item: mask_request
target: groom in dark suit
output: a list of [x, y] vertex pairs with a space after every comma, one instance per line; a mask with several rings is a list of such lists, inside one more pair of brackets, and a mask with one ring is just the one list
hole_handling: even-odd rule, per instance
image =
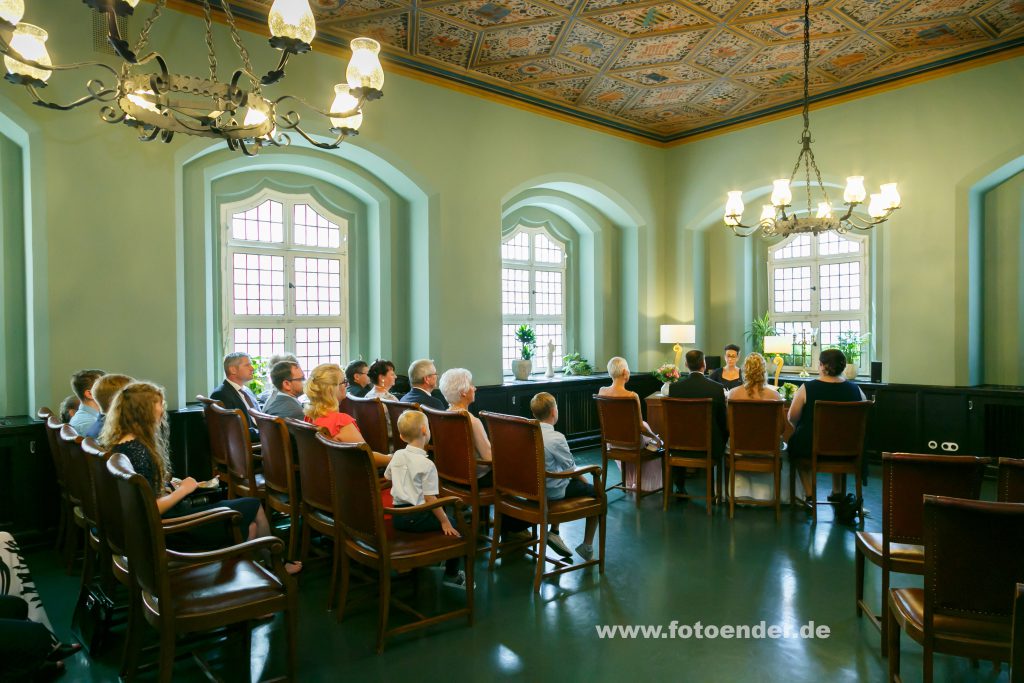
[[249, 413], [250, 409], [259, 410], [259, 405], [256, 398], [246, 385], [253, 379], [254, 371], [249, 355], [242, 352], [235, 352], [226, 355], [223, 362], [225, 379], [222, 384], [210, 393], [210, 398], [221, 402], [225, 408], [233, 410], [242, 410], [247, 419], [250, 430], [250, 436], [257, 442], [259, 438], [254, 420]]
[[669, 385], [669, 396], [673, 398], [712, 398], [712, 439], [713, 457], [719, 461], [724, 454], [725, 444], [729, 436], [726, 411], [725, 392], [722, 385], [707, 378], [704, 373], [706, 368], [704, 353], [699, 350], [691, 350], [685, 354], [685, 364], [690, 373], [687, 377]]

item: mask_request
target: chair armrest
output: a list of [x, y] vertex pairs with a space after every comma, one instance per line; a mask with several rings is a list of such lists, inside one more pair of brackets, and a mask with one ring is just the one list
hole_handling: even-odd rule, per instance
[[425, 503], [420, 505], [397, 508], [391, 508], [385, 507], [383, 509], [386, 514], [397, 515], [408, 515], [430, 510], [450, 504], [464, 505], [459, 499], [453, 496], [447, 496], [436, 499], [433, 503]]
[[198, 513], [181, 518], [173, 518], [162, 525], [165, 535], [191, 529], [213, 522], [225, 522], [237, 527], [237, 522], [242, 516], [240, 512], [227, 508], [221, 507]]
[[203, 518], [212, 514], [221, 512], [226, 510], [231, 511], [228, 507], [216, 507], [185, 515], [171, 518], [163, 519], [162, 524], [165, 530], [169, 527], [194, 520]]
[[283, 553], [285, 548], [284, 543], [281, 539], [271, 536], [255, 539], [212, 551], [195, 553], [188, 553], [166, 550], [168, 559], [191, 563], [202, 563], [225, 559], [239, 555], [252, 553], [264, 549], [270, 551], [274, 559], [276, 565]]
[[493, 460], [485, 460], [477, 458], [474, 458], [474, 464], [491, 466], [493, 464]]
[[603, 471], [601, 466], [597, 465], [589, 465], [587, 466], [578, 466], [571, 470], [560, 472], [545, 472], [545, 476], [554, 479], [563, 479], [574, 478], [588, 473], [593, 475], [596, 490], [601, 494], [599, 497], [603, 496], [604, 486]]

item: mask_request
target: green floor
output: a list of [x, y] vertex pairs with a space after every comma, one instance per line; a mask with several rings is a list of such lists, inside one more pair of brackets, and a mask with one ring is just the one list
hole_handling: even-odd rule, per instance
[[[701, 503], [677, 504], [664, 514], [659, 496], [646, 497], [640, 509], [616, 491], [609, 498], [607, 572], [601, 577], [594, 568], [545, 582], [538, 597], [532, 593], [533, 563], [525, 557], [512, 559], [490, 572], [478, 559], [476, 623], [471, 629], [461, 620], [390, 640], [383, 655], [375, 655], [376, 602], [372, 600], [354, 605], [341, 625], [325, 607], [329, 567], [309, 565], [300, 580], [299, 681], [374, 680], [389, 681], [484, 680], [496, 679], [618, 681], [885, 681], [887, 663], [878, 656], [879, 632], [854, 615], [854, 537], [852, 529], [831, 523], [831, 511], [823, 506], [816, 529], [805, 513], [785, 509], [777, 524], [770, 509], [738, 509], [734, 521], [721, 509], [708, 519]], [[811, 621], [830, 628], [828, 639], [600, 639], [596, 625], [668, 625], [674, 621], [687, 625], [773, 625], [796, 627]], [[54, 552], [46, 551], [27, 557], [46, 607], [59, 635], [66, 639], [78, 580], [60, 571]], [[252, 680], [284, 674], [283, 624], [275, 620], [256, 627], [249, 667]], [[115, 646], [94, 661], [81, 654], [70, 660], [67, 681], [115, 681], [119, 654]], [[1007, 681], [1007, 672], [994, 673], [989, 662], [973, 670], [966, 659], [937, 656], [935, 681]], [[246, 654], [238, 642], [208, 655], [214, 668], [227, 681], [246, 681]], [[455, 604], [461, 597], [455, 589], [439, 587], [441, 569], [421, 576], [420, 605]], [[878, 472], [872, 468], [871, 486], [866, 489], [867, 529], [877, 530], [881, 521]], [[921, 649], [904, 636], [902, 662], [905, 681], [921, 680]], [[178, 660], [174, 681], [204, 680], [193, 661]], [[880, 575], [869, 563], [866, 591], [870, 600], [879, 604]], [[563, 538], [574, 548], [582, 533], [582, 523], [563, 528]], [[894, 585], [921, 585], [918, 577], [896, 576]], [[582, 462], [597, 458], [592, 450], [577, 458]], [[393, 624], [404, 617], [392, 611]]]

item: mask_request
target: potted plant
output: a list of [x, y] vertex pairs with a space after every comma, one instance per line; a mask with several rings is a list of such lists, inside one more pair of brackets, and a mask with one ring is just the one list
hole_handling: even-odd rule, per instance
[[268, 362], [260, 356], [251, 356], [250, 360], [254, 370], [253, 378], [247, 385], [254, 395], [258, 397], [262, 394], [267, 384], [266, 379], [269, 373]]
[[661, 394], [667, 396], [669, 391], [669, 385], [679, 380], [680, 376], [679, 370], [675, 364], [667, 363], [658, 367], [653, 374], [662, 384]]
[[571, 375], [584, 376], [592, 375], [593, 369], [589, 362], [578, 353], [573, 353], [563, 356], [563, 374], [567, 376]]
[[863, 346], [870, 339], [870, 333], [866, 333], [862, 335], [854, 332], [844, 332], [839, 335], [836, 343], [830, 347], [841, 351], [845, 356], [847, 361], [847, 365], [843, 375], [849, 379], [855, 379], [858, 373], [858, 364], [860, 360]]
[[795, 384], [786, 382], [779, 389], [779, 393], [786, 402], [791, 402], [798, 388]]
[[516, 329], [515, 337], [518, 343], [521, 344], [521, 358], [512, 362], [512, 371], [516, 380], [528, 380], [532, 370], [532, 359], [536, 342], [536, 335], [533, 329], [526, 324], [522, 324]]
[[752, 352], [764, 354], [764, 337], [769, 336], [776, 335], [777, 332], [770, 320], [770, 314], [767, 310], [763, 317], [755, 318], [751, 323], [745, 334], [745, 338], [749, 342]]

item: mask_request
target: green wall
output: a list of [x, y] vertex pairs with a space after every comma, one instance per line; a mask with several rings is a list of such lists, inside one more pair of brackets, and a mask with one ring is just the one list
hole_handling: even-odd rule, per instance
[[1024, 220], [1022, 209], [1024, 202], [1024, 174], [1017, 174], [986, 193], [984, 206], [983, 237], [984, 270], [982, 284], [984, 296], [983, 324], [985, 332], [984, 337], [983, 377], [986, 383], [1014, 385], [1024, 384], [1024, 283]]

